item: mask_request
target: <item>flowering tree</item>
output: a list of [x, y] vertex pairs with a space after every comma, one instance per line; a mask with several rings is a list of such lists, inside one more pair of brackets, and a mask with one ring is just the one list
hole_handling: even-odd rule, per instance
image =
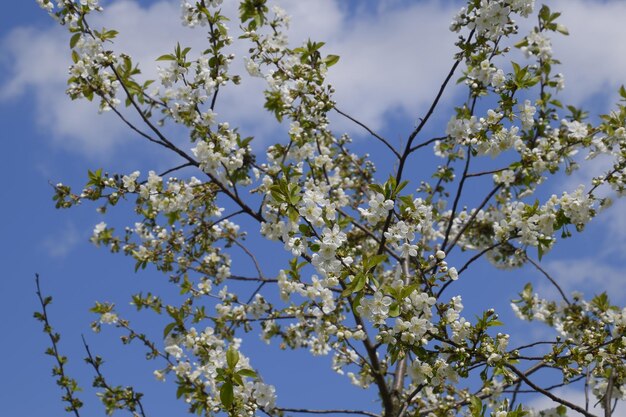
[[[337, 107], [325, 75], [340, 57], [323, 53], [323, 43], [311, 41], [297, 48], [289, 48], [285, 33], [290, 18], [264, 0], [240, 0], [236, 41], [220, 7], [222, 0], [182, 1], [183, 23], [209, 37], [206, 51], [193, 51], [181, 44], [159, 58], [161, 66], [157, 80], [141, 80], [139, 67], [130, 56], [108, 50], [117, 31], [90, 27], [90, 14], [103, 11], [96, 0], [36, 0], [70, 31], [71, 64], [67, 93], [73, 99], [98, 100], [102, 111], [113, 111], [136, 135], [177, 155], [181, 163], [166, 172], [108, 174], [99, 169], [89, 173], [87, 185], [76, 193], [64, 183], [55, 186], [56, 207], [69, 208], [88, 200], [100, 203], [99, 212], [132, 204], [138, 221], [120, 232], [103, 222], [96, 225], [91, 242], [134, 258], [137, 269], [152, 266], [166, 275], [184, 301], [173, 305], [154, 293], [132, 295], [132, 305], [146, 314], [156, 313], [164, 318], [163, 340], [151, 340], [109, 303], [96, 303], [94, 331], [109, 323], [123, 333], [124, 342], [141, 342], [158, 365], [153, 375], [176, 385], [176, 393], [197, 415], [284, 415], [292, 413], [348, 413], [383, 417], [463, 415], [477, 417], [565, 416], [570, 411], [593, 417], [590, 405], [580, 406], [554, 394], [551, 389], [584, 380], [607, 416], [612, 416], [616, 401], [626, 398], [626, 310], [612, 305], [605, 293], [589, 299], [565, 293], [540, 265], [541, 258], [557, 243], [557, 236], [567, 237], [583, 228], [609, 200], [596, 195], [600, 186], [623, 194], [626, 181], [626, 107], [622, 104], [592, 125], [583, 110], [560, 103], [554, 95], [565, 85], [562, 75], [552, 72], [556, 64], [549, 37], [568, 32], [547, 5], [534, 10], [534, 0], [469, 0], [454, 18], [450, 29], [458, 33], [457, 50], [429, 109], [399, 148]], [[275, 390], [255, 368], [256, 357], [245, 357], [239, 346], [251, 330], [268, 342], [276, 338], [284, 348], [309, 350], [313, 355], [332, 355], [332, 368], [358, 387], [375, 387], [380, 401], [380, 414], [366, 410], [317, 410], [284, 408]], [[456, 281], [483, 256], [498, 268], [534, 267], [553, 283], [563, 297], [557, 301], [542, 299], [527, 284], [512, 305], [520, 319], [541, 321], [557, 330], [559, 337], [512, 347], [495, 311], [489, 308], [473, 320], [464, 317], [461, 296], [453, 294]], [[234, 42], [245, 42], [250, 49], [245, 61], [248, 75], [266, 80], [265, 109], [290, 126], [287, 134], [260, 154], [253, 152], [251, 140], [213, 112], [223, 90], [238, 88], [242, 74], [233, 74], [229, 46]], [[589, 159], [601, 154], [613, 157], [607, 172], [575, 190], [541, 200], [535, 191], [559, 172], [576, 170], [575, 152]], [[368, 158], [351, 153], [351, 139], [330, 129], [329, 113], [336, 112], [362, 127], [387, 150], [394, 169], [380, 178]], [[87, 351], [107, 413], [122, 409], [145, 417], [140, 394], [131, 387], [111, 386], [101, 372], [101, 360]], [[55, 369], [69, 411], [80, 416], [81, 402], [76, 396], [77, 384], [64, 370], [65, 358], [57, 350], [58, 335], [51, 329], [47, 309], [50, 299], [39, 293], [43, 311], [36, 313], [52, 340], [49, 352], [59, 361]], [[424, 137], [424, 131], [452, 79], [460, 77], [468, 93], [439, 137]], [[258, 232], [266, 239], [283, 243], [287, 260], [277, 276], [265, 275], [245, 237]], [[407, 167], [430, 148], [443, 162], [430, 177], [418, 182], [406, 178]], [[519, 403], [519, 392], [541, 393], [560, 405], [555, 409], [534, 411]], [[246, 254], [255, 266], [256, 277], [231, 274], [232, 251]], [[559, 374], [561, 382], [549, 388], [535, 376], [543, 368]], [[527, 35], [519, 35], [515, 19], [536, 16], [536, 24]], [[165, 133], [164, 126], [176, 124], [187, 130], [189, 139], [174, 139]], [[473, 177], [486, 178], [481, 197], [466, 190]], [[496, 170], [477, 171], [486, 155], [501, 162]], [[258, 225], [243, 232], [235, 221], [239, 220]], [[454, 248], [465, 253], [451, 266]], [[518, 49], [519, 63], [508, 56]]]

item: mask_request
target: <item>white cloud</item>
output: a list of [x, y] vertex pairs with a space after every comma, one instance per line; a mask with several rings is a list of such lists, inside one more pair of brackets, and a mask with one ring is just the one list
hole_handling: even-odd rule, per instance
[[[613, 302], [624, 301], [624, 280], [623, 267], [615, 266], [605, 262], [601, 256], [594, 258], [580, 258], [549, 261], [544, 264], [544, 268], [561, 287], [565, 293], [569, 294], [573, 291], [579, 291], [589, 298], [603, 291], [607, 292]], [[541, 280], [537, 290], [542, 296], [555, 299], [560, 299], [559, 294], [552, 284], [545, 280]], [[604, 242], [597, 243], [602, 246]]]
[[67, 67], [70, 62], [65, 31], [55, 27], [44, 31], [36, 31], [31, 28], [18, 28], [11, 32], [2, 42], [3, 50], [6, 51], [5, 62], [12, 62], [12, 78], [0, 87], [0, 100], [9, 100], [27, 94], [33, 97], [36, 108], [34, 114], [39, 129], [48, 134], [53, 144], [62, 148], [79, 152], [90, 156], [109, 151], [122, 137], [125, 129], [109, 114], [99, 116], [95, 103], [73, 102], [65, 95]]
[[419, 2], [405, 8], [393, 8], [375, 16], [370, 15], [354, 22], [350, 27], [341, 29], [329, 42], [329, 50], [336, 48], [342, 57], [343, 64], [331, 69], [329, 79], [336, 87], [337, 93], [335, 97], [339, 107], [376, 130], [383, 128], [389, 112], [398, 112], [415, 120], [423, 116], [452, 65], [456, 35], [448, 30], [448, 24], [456, 8], [432, 2]]
[[76, 227], [73, 223], [68, 222], [63, 230], [54, 234], [44, 238], [41, 244], [51, 258], [62, 258], [69, 254], [80, 241], [81, 240], [81, 236]]
[[579, 104], [591, 98], [600, 100], [605, 108], [610, 108], [618, 100], [617, 89], [621, 84], [626, 84], [626, 54], [621, 40], [626, 39], [626, 26], [623, 22], [626, 11], [626, 2], [615, 0], [604, 1], [590, 0], [558, 0], [551, 4], [551, 9], [563, 11], [559, 21], [568, 27], [571, 36], [555, 36], [553, 42], [557, 57], [563, 64], [561, 70], [565, 73], [566, 87], [563, 95]]
[[[585, 395], [584, 391], [569, 387], [567, 388], [560, 388], [552, 391], [553, 394], [562, 399], [577, 405], [583, 408], [585, 407]], [[531, 408], [538, 411], [555, 408], [560, 404], [544, 396], [541, 396], [526, 403], [527, 407]], [[591, 393], [589, 395], [589, 411], [597, 415], [603, 415], [603, 410], [600, 405], [596, 405], [597, 401]], [[626, 408], [623, 401], [619, 401], [614, 414], [612, 415], [615, 417], [624, 417], [626, 414]], [[582, 414], [575, 411], [568, 411], [567, 416], [581, 416]]]
[[607, 258], [612, 258], [620, 261], [626, 259], [626, 216], [623, 214], [626, 213], [626, 202], [625, 197], [621, 197], [614, 202], [613, 206], [609, 207], [604, 213], [600, 213], [600, 218], [605, 231], [605, 237], [606, 241], [604, 245], [604, 252]]
[[[329, 79], [336, 87], [336, 99], [340, 108], [377, 130], [383, 129], [391, 113], [418, 120], [423, 115], [451, 65], [456, 35], [448, 31], [448, 23], [458, 7], [458, 2], [422, 1], [418, 2], [380, 1], [375, 12], [357, 4], [350, 13], [344, 2], [337, 0], [317, 0], [314, 7], [309, 2], [282, 0], [280, 4], [292, 15], [291, 40], [295, 45], [309, 38], [328, 42], [324, 52], [339, 54], [343, 59], [330, 71]], [[37, 31], [31, 28], [16, 28], [2, 41], [11, 75], [0, 88], [0, 100], [31, 93], [37, 106], [37, 121], [41, 128], [49, 132], [56, 145], [91, 155], [111, 151], [129, 131], [111, 115], [98, 116], [93, 106], [85, 106], [85, 102], [71, 103], [64, 95], [66, 69], [69, 63], [68, 35], [61, 27]], [[626, 71], [626, 55], [615, 53], [615, 40], [626, 38], [626, 26], [620, 24], [626, 5], [618, 1], [558, 0], [552, 8], [564, 10], [563, 21], [571, 28], [572, 36], [555, 42], [558, 56], [562, 58], [569, 86], [565, 96], [581, 102], [623, 82]], [[102, 15], [93, 19], [92, 26], [114, 28], [121, 32], [114, 48], [122, 47], [141, 65], [146, 77], [156, 77], [156, 57], [173, 49], [176, 40], [198, 52], [207, 44], [201, 28], [191, 30], [179, 24], [179, 0], [159, 1], [143, 7], [131, 0], [118, 0], [110, 4]], [[242, 87], [226, 89], [217, 104], [220, 117], [244, 128], [249, 133], [271, 137], [276, 125], [271, 116], [262, 110], [261, 81], [246, 79]], [[338, 128], [360, 133], [360, 128], [338, 117]], [[236, 2], [226, 2], [224, 6], [228, 14], [235, 15]], [[245, 46], [233, 49], [239, 57], [245, 55]], [[235, 18], [231, 23], [234, 36], [237, 30]], [[242, 72], [238, 63], [234, 68]]]

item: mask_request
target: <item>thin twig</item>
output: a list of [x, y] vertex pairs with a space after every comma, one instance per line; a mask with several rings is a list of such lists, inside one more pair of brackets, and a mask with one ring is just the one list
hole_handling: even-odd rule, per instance
[[446, 136], [442, 137], [438, 137], [432, 138], [415, 146], [411, 148], [410, 148], [409, 152], [411, 153], [421, 148], [429, 145], [437, 141], [440, 141], [445, 139], [449, 136]]
[[540, 345], [548, 344], [549, 345], [553, 345], [557, 344], [557, 342], [547, 341], [539, 341], [537, 342], [536, 342], [520, 346], [513, 349], [514, 351], [517, 350], [521, 350], [533, 347]]
[[526, 254], [526, 259], [539, 271], [551, 282], [558, 291], [562, 297], [565, 302], [569, 305], [571, 305], [571, 303], [558, 283], [536, 262], [527, 255]]
[[276, 408], [275, 410], [286, 412], [306, 413], [313, 414], [352, 414], [363, 415], [371, 417], [380, 417], [380, 415], [374, 413], [361, 410], [335, 409], [337, 410], [319, 410], [299, 408]]
[[384, 144], [388, 148], [392, 151], [391, 152], [398, 158], [402, 158], [400, 154], [387, 140], [375, 132], [363, 123], [357, 120], [351, 116], [342, 111], [335, 106], [334, 109], [337, 112], [363, 128], [369, 133]]
[[588, 411], [589, 409], [589, 388], [590, 376], [589, 367], [586, 368], [585, 381], [584, 389], [585, 399], [585, 410]]
[[49, 297], [44, 298], [41, 291], [40, 284], [39, 274], [35, 274], [36, 292], [38, 298], [42, 309], [41, 313], [36, 313], [35, 317], [44, 323], [44, 332], [49, 336], [52, 346], [49, 352], [55, 359], [57, 364], [52, 373], [58, 376], [57, 384], [65, 390], [65, 394], [63, 400], [68, 403], [66, 410], [73, 412], [76, 417], [80, 417], [79, 408], [82, 407], [82, 403], [79, 399], [75, 397], [74, 392], [80, 388], [76, 385], [76, 381], [66, 375], [64, 365], [66, 362], [66, 358], [60, 355], [57, 344], [60, 338], [59, 334], [54, 333], [49, 321], [47, 311], [47, 305], [53, 300]]
[[471, 148], [472, 147], [468, 146], [468, 151], [463, 173], [457, 189], [452, 208], [446, 231], [442, 245], [442, 248], [445, 248], [447, 244], [456, 214], [456, 211], [458, 207], [463, 189], [467, 176], [471, 160]]
[[518, 376], [522, 380], [533, 389], [556, 402], [582, 414], [587, 417], [598, 417], [590, 413], [583, 408], [575, 404], [561, 398], [555, 395], [549, 391], [540, 387], [534, 383], [522, 372], [512, 365], [506, 364], [505, 366]]
[[[340, 208], [336, 208], [337, 213], [338, 212], [350, 220], [351, 224], [358, 229], [364, 232], [378, 243], [382, 240], [376, 236], [374, 232], [362, 224], [358, 222], [342, 209]], [[385, 245], [385, 252], [398, 261], [402, 261], [402, 258], [392, 250], [389, 246]]]
[[232, 241], [245, 252], [252, 261], [256, 270], [259, 275], [263, 280], [251, 295], [245, 304], [249, 304], [255, 296], [263, 287], [267, 282], [265, 279], [265, 276], [262, 271], [259, 263], [255, 255], [246, 247], [241, 243], [235, 239]]
[[[94, 358], [86, 341], [84, 335], [81, 335], [82, 341], [88, 357], [86, 360], [87, 363], [91, 365], [94, 369], [98, 378], [101, 382], [102, 386], [106, 391], [111, 392], [116, 392], [106, 381], [103, 375], [100, 370], [100, 362]], [[134, 414], [135, 412], [134, 404], [138, 405], [141, 416], [146, 417], [146, 416], [141, 399], [142, 394], [136, 392], [131, 387], [132, 396], [132, 400], [125, 399], [125, 404], [128, 411]], [[96, 386], [96, 382], [94, 380], [94, 387]]]
[[482, 209], [499, 189], [501, 188], [502, 184], [498, 184], [485, 198], [481, 203], [475, 210], [473, 214], [472, 214], [461, 228], [461, 229], [453, 240], [450, 242], [449, 247], [442, 247], [442, 250], [448, 254], [456, 244], [466, 230]]
[[[441, 86], [435, 98], [425, 116], [421, 120], [419, 124], [409, 137], [404, 151], [400, 159], [396, 176], [396, 183], [400, 183], [402, 176], [404, 167], [408, 158], [411, 153], [412, 144], [414, 140], [424, 127], [434, 112], [447, 86], [460, 63], [461, 59], [460, 58], [455, 61]], [[386, 240], [384, 235], [387, 231], [391, 223], [393, 212], [392, 210], [387, 217], [382, 230], [382, 238], [377, 253], [382, 254]], [[468, 37], [468, 41], [473, 36], [474, 30], [472, 30]]]
[[268, 283], [277, 283], [278, 279], [265, 278], [261, 277], [248, 277], [232, 275], [226, 278], [226, 279], [238, 281], [250, 281]]
[[502, 168], [500, 169], [492, 170], [474, 173], [467, 174], [466, 177], [469, 178], [482, 176], [486, 175], [493, 174], [504, 171], [509, 168]]
[[193, 164], [189, 162], [185, 163], [169, 169], [159, 174], [160, 177], [162, 177], [166, 175], [184, 168], [187, 167], [193, 166]]

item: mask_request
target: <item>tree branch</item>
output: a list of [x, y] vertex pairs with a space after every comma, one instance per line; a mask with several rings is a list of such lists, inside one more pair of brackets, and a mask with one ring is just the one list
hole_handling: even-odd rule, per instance
[[320, 410], [300, 408], [276, 408], [275, 410], [286, 412], [306, 413], [311, 414], [352, 414], [363, 415], [371, 417], [380, 417], [380, 415], [373, 413], [365, 411], [360, 410], [338, 409], [324, 410]]
[[539, 271], [549, 280], [558, 291], [565, 302], [569, 305], [571, 305], [571, 303], [558, 283], [537, 263], [527, 255], [524, 257]]
[[386, 139], [379, 135], [364, 124], [349, 115], [345, 113], [335, 106], [334, 109], [335, 111], [365, 129], [369, 133], [385, 145], [397, 158], [401, 158], [400, 154]]
[[582, 414], [587, 417], [598, 417], [590, 413], [583, 408], [579, 406], [561, 398], [555, 395], [549, 391], [540, 387], [534, 383], [522, 372], [512, 365], [506, 364], [505, 366], [518, 376], [522, 380], [533, 389], [554, 401], [567, 407]]

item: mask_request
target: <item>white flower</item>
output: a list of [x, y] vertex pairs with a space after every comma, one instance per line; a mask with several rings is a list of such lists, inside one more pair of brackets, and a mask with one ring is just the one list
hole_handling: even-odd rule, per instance
[[97, 239], [105, 230], [107, 226], [108, 225], [104, 222], [101, 222], [95, 225], [93, 232], [93, 237]]
[[522, 123], [522, 127], [524, 130], [528, 130], [534, 126], [534, 116], [536, 112], [536, 107], [532, 106], [530, 100], [525, 100], [523, 104], [519, 106], [520, 110], [520, 114], [519, 117]]
[[129, 175], [125, 175], [122, 177], [123, 187], [127, 189], [130, 192], [134, 192], [136, 188], [136, 179], [139, 177], [140, 173], [139, 171], [135, 171]]
[[254, 397], [258, 405], [262, 408], [267, 411], [272, 410], [275, 406], [275, 402], [276, 398], [274, 386], [262, 383], [263, 382], [256, 382], [253, 387], [254, 391]]
[[173, 356], [177, 359], [181, 358], [183, 354], [183, 350], [177, 345], [173, 344], [168, 346], [163, 350], [169, 354]]
[[338, 248], [348, 239], [345, 233], [341, 231], [341, 230], [337, 224], [335, 224], [332, 229], [328, 228], [325, 228], [322, 233], [323, 235], [323, 243], [328, 245], [332, 245]]
[[572, 121], [570, 122], [566, 120], [562, 120], [562, 124], [566, 127], [571, 138], [577, 139], [581, 139], [585, 138], [588, 134], [588, 129], [586, 124], [576, 121]]
[[101, 315], [100, 319], [100, 323], [107, 324], [116, 324], [118, 321], [118, 316], [114, 313], [110, 312], [106, 312]]
[[458, 279], [458, 272], [455, 267], [452, 267], [448, 269], [448, 274], [450, 278], [450, 279], [454, 281]]

